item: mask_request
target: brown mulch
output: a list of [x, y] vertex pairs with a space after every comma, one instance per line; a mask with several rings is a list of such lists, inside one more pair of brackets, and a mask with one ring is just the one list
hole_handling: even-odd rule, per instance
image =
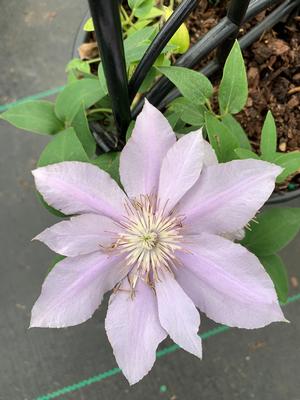
[[[278, 133], [278, 151], [285, 152], [300, 150], [300, 16], [293, 16], [284, 23], [279, 23], [272, 29], [264, 33], [259, 40], [243, 52], [247, 71], [249, 88], [249, 97], [245, 109], [236, 116], [247, 133], [254, 149], [258, 152], [262, 125], [267, 112], [271, 110], [275, 119]], [[213, 27], [226, 15], [226, 1], [220, 1], [218, 5], [213, 5], [207, 0], [200, 0], [197, 8], [187, 22], [192, 38], [192, 42], [197, 41]], [[241, 36], [253, 26], [261, 21], [271, 11], [270, 9], [261, 13], [242, 27], [240, 31]], [[300, 186], [300, 175], [298, 174], [290, 179], [292, 189], [294, 185]], [[204, 66], [215, 54], [210, 55], [198, 65]], [[288, 181], [281, 185], [282, 189], [288, 188]]]
[[[243, 52], [247, 71], [249, 87], [249, 98], [244, 111], [236, 116], [247, 132], [255, 149], [258, 149], [261, 129], [266, 113], [270, 108], [275, 118], [279, 136], [278, 150], [283, 152], [296, 150], [300, 150], [300, 29], [300, 17], [294, 17], [286, 24], [279, 24], [269, 31], [264, 33], [259, 40]], [[192, 42], [197, 41], [223, 18], [226, 14], [226, 1], [221, 1], [218, 6], [212, 6], [208, 0], [200, 0], [198, 8], [193, 13], [188, 22], [189, 29], [192, 34]], [[261, 13], [252, 21], [245, 24], [240, 31], [242, 35], [254, 25], [263, 19], [268, 11]], [[200, 64], [206, 64], [207, 59]]]

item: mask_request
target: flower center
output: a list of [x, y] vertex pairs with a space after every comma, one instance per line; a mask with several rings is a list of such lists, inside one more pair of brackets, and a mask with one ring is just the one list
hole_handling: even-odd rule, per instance
[[157, 245], [159, 241], [159, 237], [157, 233], [153, 231], [146, 233], [142, 236], [142, 245], [145, 249], [150, 250]]
[[152, 196], [140, 196], [140, 199], [134, 199], [126, 204], [126, 210], [127, 214], [120, 223], [122, 231], [118, 236], [115, 246], [121, 252], [126, 254], [126, 261], [131, 268], [130, 277], [133, 281], [133, 289], [139, 277], [143, 279], [152, 286], [155, 281], [159, 279], [159, 270], [163, 268], [171, 272], [173, 268], [177, 263], [175, 252], [182, 248], [182, 237], [181, 233], [182, 227], [182, 217], [176, 215], [172, 212], [166, 215], [164, 209], [159, 207], [159, 203], [156, 197]]

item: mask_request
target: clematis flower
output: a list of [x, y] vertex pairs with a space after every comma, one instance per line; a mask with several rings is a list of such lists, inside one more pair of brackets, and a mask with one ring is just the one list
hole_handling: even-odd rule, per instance
[[140, 380], [153, 367], [157, 347], [168, 335], [182, 348], [198, 357], [202, 355], [201, 340], [198, 334], [200, 318], [197, 308], [218, 323], [249, 329], [262, 327], [274, 321], [284, 321], [273, 284], [257, 257], [229, 238], [239, 237], [244, 228], [262, 206], [273, 191], [276, 177], [282, 172], [280, 167], [258, 160], [238, 160], [219, 165], [212, 147], [202, 138], [201, 131], [189, 133], [178, 140], [164, 116], [147, 101], [138, 119], [131, 137], [121, 153], [120, 164], [120, 176], [125, 192], [106, 173], [94, 165], [80, 162], [64, 162], [36, 169], [33, 173], [37, 188], [47, 203], [66, 214], [74, 216], [47, 229], [36, 237], [54, 251], [66, 257], [55, 266], [44, 281], [41, 294], [32, 310], [31, 327], [66, 327], [82, 323], [91, 317], [100, 304], [105, 292], [112, 290], [105, 322], [106, 331], [118, 364], [131, 385]]

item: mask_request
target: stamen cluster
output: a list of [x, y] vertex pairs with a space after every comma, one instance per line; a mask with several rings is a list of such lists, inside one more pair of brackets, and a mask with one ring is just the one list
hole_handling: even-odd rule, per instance
[[118, 236], [116, 246], [122, 253], [126, 253], [126, 261], [132, 268], [130, 276], [134, 279], [132, 283], [133, 289], [139, 277], [143, 279], [152, 286], [159, 278], [158, 272], [160, 268], [164, 268], [172, 273], [172, 266], [175, 266], [177, 262], [175, 252], [181, 248], [181, 242], [183, 238], [181, 234], [183, 217], [175, 215], [175, 211], [165, 214], [165, 207], [161, 208], [155, 196], [149, 196], [143, 195], [138, 199], [134, 199], [126, 204], [126, 210], [127, 214], [120, 223], [123, 230]]

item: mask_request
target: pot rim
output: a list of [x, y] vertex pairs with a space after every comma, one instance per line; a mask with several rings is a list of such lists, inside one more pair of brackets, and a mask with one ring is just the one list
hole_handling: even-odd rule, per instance
[[[300, 197], [300, 188], [299, 188], [292, 191], [274, 192], [271, 195], [266, 204], [278, 204], [288, 202]], [[84, 43], [88, 35], [88, 33], [83, 30], [84, 25], [90, 16], [90, 12], [87, 11], [80, 24], [77, 30], [72, 49], [72, 58], [78, 57], [78, 49], [81, 44]]]

